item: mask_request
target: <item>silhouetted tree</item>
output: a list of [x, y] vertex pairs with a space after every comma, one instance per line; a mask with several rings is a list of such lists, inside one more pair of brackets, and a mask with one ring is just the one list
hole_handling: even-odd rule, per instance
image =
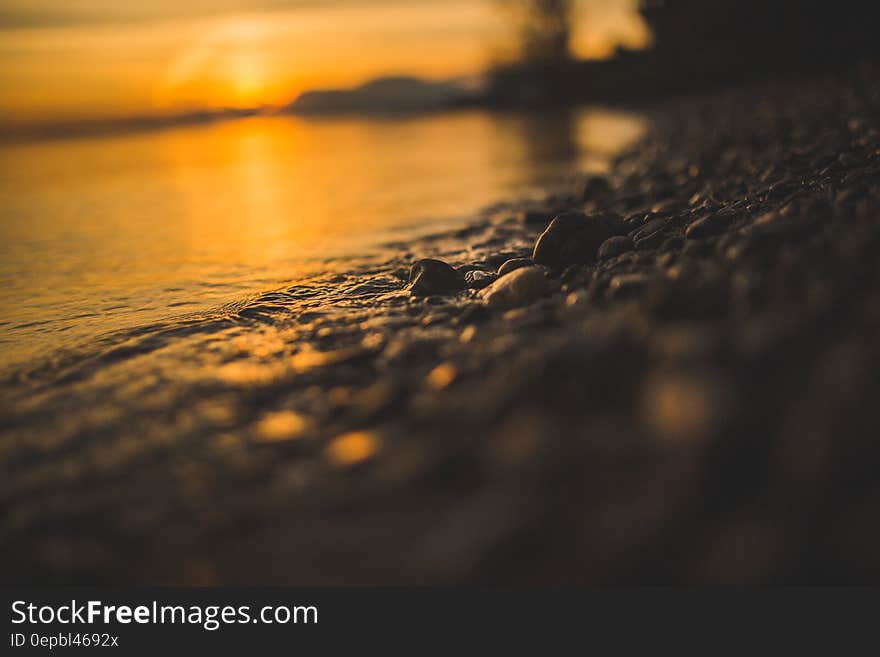
[[519, 54], [522, 63], [543, 66], [559, 64], [570, 60], [570, 43], [572, 31], [574, 0], [500, 0], [512, 13], [516, 26]]

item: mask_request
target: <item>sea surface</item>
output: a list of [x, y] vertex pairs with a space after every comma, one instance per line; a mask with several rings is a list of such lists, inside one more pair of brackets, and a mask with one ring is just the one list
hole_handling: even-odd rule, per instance
[[283, 116], [262, 117], [120, 135], [51, 139], [0, 146], [0, 370], [9, 370], [67, 350], [99, 349], [104, 337], [121, 331], [137, 331], [181, 317], [211, 316], [212, 311], [297, 282], [305, 277], [346, 267], [347, 259], [383, 252], [387, 244], [472, 221], [479, 209], [495, 201], [532, 195], [588, 170], [601, 171], [614, 155], [641, 135], [644, 123], [637, 115], [598, 109], [585, 109], [559, 113], [496, 113], [473, 111], [415, 117], [305, 119]]

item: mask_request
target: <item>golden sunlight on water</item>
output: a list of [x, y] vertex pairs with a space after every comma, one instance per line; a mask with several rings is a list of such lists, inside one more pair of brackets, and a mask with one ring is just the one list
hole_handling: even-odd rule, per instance
[[5, 363], [48, 349], [73, 344], [104, 332], [210, 308], [286, 284], [312, 272], [327, 270], [326, 259], [376, 253], [381, 243], [465, 221], [481, 206], [553, 185], [581, 170], [602, 168], [610, 156], [641, 134], [642, 122], [637, 116], [594, 109], [550, 114], [496, 114], [475, 111], [410, 118], [309, 120], [285, 117], [265, 117], [122, 136], [46, 141], [5, 146], [0, 159], [0, 202], [4, 215], [0, 230], [0, 343]]

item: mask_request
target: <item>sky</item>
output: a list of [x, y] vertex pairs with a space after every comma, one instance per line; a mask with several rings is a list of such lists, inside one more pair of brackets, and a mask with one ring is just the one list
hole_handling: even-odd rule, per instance
[[[208, 109], [281, 105], [310, 88], [354, 85], [379, 75], [406, 74], [442, 78], [477, 74], [505, 49], [509, 28], [495, 0], [0, 0], [0, 124], [8, 126], [177, 114]], [[575, 53], [583, 57], [606, 57], [616, 45], [644, 46], [651, 37], [635, 11], [637, 0], [581, 0], [574, 43]]]

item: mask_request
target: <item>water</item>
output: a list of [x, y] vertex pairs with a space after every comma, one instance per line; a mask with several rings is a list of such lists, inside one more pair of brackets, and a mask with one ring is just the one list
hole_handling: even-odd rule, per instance
[[638, 136], [643, 122], [634, 115], [597, 110], [550, 114], [497, 114], [475, 111], [401, 119], [311, 119], [264, 117], [134, 134], [54, 140], [3, 146], [0, 158], [0, 365], [6, 367], [57, 351], [82, 346], [112, 332], [155, 323], [171, 317], [207, 311], [342, 265], [344, 258], [380, 251], [382, 244], [466, 221], [482, 206], [497, 200], [521, 196], [568, 178], [577, 171], [603, 169], [611, 156]]

